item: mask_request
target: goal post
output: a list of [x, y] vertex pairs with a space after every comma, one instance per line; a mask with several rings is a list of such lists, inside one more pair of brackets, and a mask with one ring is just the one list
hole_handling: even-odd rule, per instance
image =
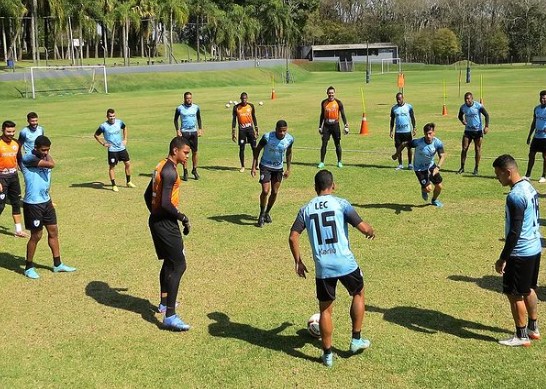
[[30, 83], [31, 95], [34, 100], [39, 95], [44, 95], [48, 96], [57, 95], [83, 94], [90, 93], [108, 93], [108, 89], [106, 67], [102, 65], [93, 66], [89, 65], [87, 66], [43, 66], [30, 67]]
[[402, 71], [402, 63], [401, 58], [384, 58], [386, 59], [381, 59], [381, 74], [390, 73], [401, 73]]

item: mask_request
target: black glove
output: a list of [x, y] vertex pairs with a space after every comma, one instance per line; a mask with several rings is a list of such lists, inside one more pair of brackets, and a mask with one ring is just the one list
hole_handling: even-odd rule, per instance
[[179, 219], [182, 223], [183, 227], [184, 227], [183, 232], [184, 235], [188, 235], [190, 231], [191, 227], [189, 219], [185, 214], [179, 214]]

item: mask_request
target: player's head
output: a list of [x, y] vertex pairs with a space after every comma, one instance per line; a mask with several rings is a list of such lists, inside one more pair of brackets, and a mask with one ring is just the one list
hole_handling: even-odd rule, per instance
[[35, 153], [38, 157], [42, 157], [48, 154], [51, 147], [51, 142], [49, 138], [44, 135], [41, 135], [36, 138], [34, 145]]
[[518, 181], [519, 181], [520, 177], [518, 168], [517, 163], [511, 155], [507, 154], [503, 154], [495, 159], [493, 165], [497, 179], [504, 186], [511, 185]]
[[184, 163], [186, 162], [191, 151], [188, 141], [182, 137], [174, 137], [171, 141], [169, 145], [169, 156], [174, 162], [179, 163]]
[[38, 124], [38, 114], [35, 112], [29, 112], [27, 115], [27, 121], [30, 127], [35, 128]]
[[192, 93], [188, 91], [187, 90], [184, 94], [184, 104], [187, 105], [191, 105], [192, 103]]
[[276, 137], [281, 140], [285, 137], [288, 130], [288, 126], [286, 121], [284, 120], [278, 120], [275, 128]]
[[541, 105], [546, 105], [546, 90], [541, 90], [539, 94], [539, 98]]
[[334, 184], [333, 175], [330, 171], [326, 170], [320, 170], [315, 176], [314, 181], [315, 179], [315, 190], [317, 194], [331, 188], [333, 189], [334, 188]]
[[106, 116], [109, 123], [112, 124], [115, 122], [116, 116], [115, 111], [113, 108], [109, 108], [108, 110], [107, 108]]
[[328, 99], [333, 100], [335, 95], [335, 88], [333, 86], [329, 86], [327, 89], [326, 94], [327, 92]]
[[398, 92], [395, 97], [398, 105], [403, 105], [404, 103], [404, 98], [402, 93], [400, 92]]
[[424, 125], [423, 130], [425, 141], [427, 143], [431, 143], [435, 136], [435, 123], [433, 123], [432, 122]]
[[246, 92], [242, 92], [240, 96], [240, 99], [243, 104], [247, 104], [246, 103], [248, 99], [248, 96]]
[[13, 121], [7, 120], [3, 122], [2, 127], [2, 137], [6, 139], [7, 140], [12, 140], [15, 135], [16, 128], [16, 124]]
[[466, 92], [464, 96], [465, 105], [470, 106], [473, 104], [473, 96], [471, 92]]

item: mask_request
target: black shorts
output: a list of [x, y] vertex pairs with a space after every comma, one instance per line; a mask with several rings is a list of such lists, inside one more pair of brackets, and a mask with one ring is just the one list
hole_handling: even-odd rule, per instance
[[346, 275], [339, 277], [328, 278], [322, 279], [316, 278], [316, 292], [317, 298], [320, 302], [331, 301], [335, 300], [336, 296], [336, 291], [337, 281], [339, 280], [348, 292], [351, 297], [361, 292], [364, 286], [363, 276], [361, 271], [358, 267], [354, 271]]
[[466, 131], [465, 129], [463, 137], [466, 138], [468, 138], [470, 140], [476, 140], [482, 138], [483, 138], [483, 132], [482, 130], [476, 131]]
[[278, 182], [282, 182], [283, 178], [283, 170], [276, 170], [265, 167], [261, 165], [259, 167], [260, 173], [260, 177], [259, 182], [263, 184], [264, 183], [272, 182], [274, 184]]
[[538, 276], [540, 264], [541, 253], [537, 254], [538, 255], [524, 257], [510, 256], [505, 267], [503, 277], [503, 293], [510, 295], [528, 295], [531, 289], [537, 289]]
[[125, 150], [114, 152], [108, 151], [108, 163], [110, 166], [114, 166], [118, 164], [119, 161], [125, 162], [130, 161], [130, 158], [127, 149], [123, 149]]
[[193, 152], [197, 152], [198, 150], [198, 132], [196, 131], [189, 132], [187, 131], [182, 131], [182, 137], [186, 139], [188, 141], [190, 148]]
[[5, 203], [16, 204], [18, 208], [20, 203], [21, 197], [21, 187], [19, 179], [17, 174], [2, 176], [0, 174], [0, 182], [3, 188], [0, 194], [0, 204], [7, 204]]
[[436, 165], [433, 165], [432, 167], [427, 170], [421, 171], [415, 171], [415, 173], [418, 179], [422, 189], [426, 187], [431, 183], [435, 185], [441, 184], [443, 180], [440, 174], [440, 172], [433, 176], [433, 171], [436, 167]]
[[324, 122], [322, 131], [322, 140], [325, 141], [329, 141], [330, 137], [331, 136], [336, 143], [340, 141], [341, 137], [341, 132], [339, 122], [332, 123], [328, 123]]
[[182, 237], [178, 223], [176, 220], [167, 219], [163, 217], [156, 217], [151, 215], [148, 222], [155, 249], [158, 259], [170, 260], [176, 263], [181, 261], [185, 261], [185, 255]]
[[394, 138], [395, 147], [398, 148], [398, 146], [404, 142], [411, 142], [412, 140], [412, 134], [411, 132], [407, 132], [405, 133], [395, 133]]
[[530, 145], [530, 151], [533, 152], [539, 152], [546, 153], [546, 139], [537, 138], [533, 138]]
[[56, 211], [51, 200], [45, 203], [35, 204], [23, 203], [24, 222], [26, 230], [41, 230], [44, 226], [53, 225], [57, 225]]
[[241, 145], [250, 144], [254, 149], [256, 146], [256, 137], [254, 128], [251, 126], [252, 127], [243, 128], [239, 128], [238, 139], [239, 145]]

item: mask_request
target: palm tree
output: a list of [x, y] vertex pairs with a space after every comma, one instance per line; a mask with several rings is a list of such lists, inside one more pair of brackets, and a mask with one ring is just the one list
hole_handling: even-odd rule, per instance
[[[2, 39], [4, 51], [4, 59], [11, 59], [15, 60], [20, 58], [21, 53], [17, 49], [18, 44], [16, 43], [20, 40], [20, 36], [22, 25], [22, 17], [27, 14], [28, 10], [20, 1], [14, 0], [2, 0], [0, 3], [0, 14], [4, 15], [6, 18], [2, 19]], [[9, 50], [8, 47], [8, 41], [9, 43]]]
[[166, 25], [169, 30], [169, 63], [172, 63], [173, 56], [172, 52], [173, 42], [173, 29], [175, 24], [182, 25], [186, 23], [189, 16], [189, 12], [187, 4], [184, 0], [162, 0], [160, 4], [160, 19], [164, 25]]
[[114, 15], [116, 20], [121, 24], [122, 30], [122, 42], [121, 47], [122, 51], [122, 55], [124, 59], [124, 65], [127, 66], [129, 62], [129, 58], [130, 54], [129, 49], [129, 34], [132, 22], [132, 24], [136, 31], [140, 28], [140, 17], [136, 11], [135, 7], [136, 5], [135, 0], [125, 0], [124, 2], [118, 3], [114, 11]]

